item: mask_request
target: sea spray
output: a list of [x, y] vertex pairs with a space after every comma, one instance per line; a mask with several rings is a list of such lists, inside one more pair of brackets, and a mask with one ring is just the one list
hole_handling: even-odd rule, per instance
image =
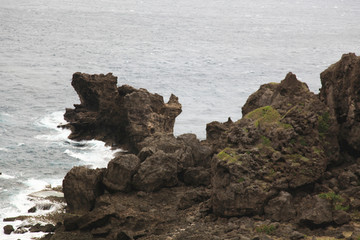
[[[0, 174], [0, 181], [13, 181], [16, 186], [13, 190], [15, 193], [8, 192], [8, 203], [1, 207], [0, 214], [0, 218], [4, 218], [22, 216], [31, 216], [23, 221], [5, 222], [1, 221], [0, 226], [0, 239], [5, 239], [14, 240], [20, 238], [24, 240], [36, 237], [41, 237], [45, 233], [30, 233], [5, 235], [2, 229], [5, 225], [10, 224], [16, 229], [26, 225], [39, 223], [39, 216], [44, 215], [64, 209], [63, 203], [57, 203], [49, 200], [40, 195], [50, 192], [49, 186], [55, 187], [62, 185], [62, 178], [54, 178], [43, 176], [34, 177], [24, 180], [21, 173], [9, 173], [8, 172]], [[67, 138], [70, 133], [68, 129], [59, 128], [58, 125], [66, 123], [63, 119], [64, 112], [60, 111], [56, 111], [45, 116], [39, 119], [35, 122], [35, 126], [40, 129], [42, 134], [33, 136], [50, 152], [48, 158], [51, 159], [51, 149], [62, 149], [64, 154], [72, 159], [67, 165], [68, 171], [75, 165], [85, 165], [91, 168], [97, 168], [106, 167], [108, 163], [120, 149], [113, 150], [103, 142], [95, 140], [76, 142]], [[28, 210], [37, 206], [36, 211], [29, 213]], [[10, 190], [1, 188], [2, 195]], [[3, 146], [0, 151], [12, 151]], [[26, 144], [20, 143], [16, 146], [21, 147]], [[51, 207], [43, 209], [41, 206], [49, 206]]]

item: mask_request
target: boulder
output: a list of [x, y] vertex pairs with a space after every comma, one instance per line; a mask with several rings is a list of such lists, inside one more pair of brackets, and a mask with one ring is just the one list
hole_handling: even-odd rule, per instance
[[336, 129], [336, 123], [329, 113], [329, 109], [319, 99], [316, 95], [310, 92], [306, 84], [297, 80], [295, 74], [289, 73], [281, 83], [273, 83], [262, 85], [259, 90], [250, 96], [243, 108], [244, 117], [238, 121], [229, 125], [228, 129], [223, 132], [226, 136], [219, 139], [225, 147], [214, 156], [212, 165], [213, 207], [217, 214], [225, 216], [233, 216], [257, 214], [262, 214], [266, 202], [283, 190], [293, 189], [313, 183], [322, 177], [329, 164], [338, 162], [339, 150], [336, 136], [337, 132], [330, 129]]
[[[166, 154], [171, 154], [175, 160], [176, 158], [176, 174], [179, 175], [182, 181], [186, 171], [188, 176], [187, 180], [191, 181], [196, 184], [198, 184], [191, 180], [191, 170], [198, 169], [198, 174], [201, 169], [209, 169], [212, 155], [212, 150], [210, 146], [205, 143], [199, 141], [194, 134], [185, 134], [181, 135], [176, 138], [171, 134], [155, 134], [148, 137], [138, 144], [141, 149], [138, 156], [142, 162], [141, 165], [145, 165], [144, 161], [145, 161], [156, 153], [160, 151]], [[198, 176], [198, 180], [202, 181], [201, 185], [209, 183], [208, 178], [208, 171], [201, 171], [201, 176]]]
[[103, 194], [104, 190], [102, 183], [104, 169], [91, 169], [81, 166], [83, 167], [73, 167], [66, 175], [63, 181], [63, 187], [64, 197], [67, 203], [67, 207], [70, 213], [81, 213], [93, 210], [93, 208], [97, 197]]
[[125, 154], [117, 157], [113, 159], [109, 162], [103, 178], [103, 183], [108, 190], [113, 192], [116, 191], [131, 191], [131, 184], [132, 178], [140, 166], [140, 159], [136, 155], [130, 154]]
[[321, 227], [330, 224], [333, 220], [333, 215], [332, 213], [333, 207], [330, 201], [326, 200], [328, 199], [321, 198], [317, 195], [311, 197], [309, 196], [302, 201], [300, 206], [298, 210], [299, 217], [298, 218], [299, 223], [310, 227]]
[[330, 66], [329, 68], [322, 72], [320, 76], [322, 85], [319, 95], [329, 108], [331, 115], [335, 117], [339, 126], [339, 141], [342, 148], [342, 156], [345, 152], [351, 157], [355, 158], [360, 156], [360, 140], [358, 136], [360, 135], [360, 100], [359, 96], [360, 82], [360, 57], [355, 55], [353, 52], [348, 54], [344, 54], [338, 62]]
[[281, 191], [278, 196], [270, 200], [266, 206], [265, 207], [264, 211], [266, 216], [271, 219], [275, 221], [280, 221], [287, 222], [295, 218], [296, 216], [296, 210], [294, 206], [292, 197], [290, 193], [283, 191]]
[[177, 140], [181, 141], [184, 145], [190, 148], [191, 154], [193, 161], [193, 165], [190, 167], [195, 166], [201, 166], [206, 168], [210, 168], [211, 159], [212, 155], [212, 148], [207, 143], [201, 142], [198, 140], [195, 134], [183, 134], [179, 136], [178, 135]]
[[175, 154], [171, 153], [166, 153], [161, 150], [159, 150], [149, 157], [143, 162], [140, 165], [140, 167], [136, 173], [133, 178], [133, 184], [135, 189], [147, 192], [150, 192], [158, 190], [163, 187], [172, 187], [178, 184], [177, 171], [177, 159]]
[[[213, 187], [211, 198], [211, 204], [214, 213], [221, 216], [232, 217], [262, 214], [264, 205], [268, 200], [277, 194], [276, 190], [271, 188], [271, 184], [267, 182], [255, 179], [255, 176], [248, 176], [245, 171], [247, 171], [241, 164], [234, 162], [229, 163], [223, 160], [219, 160], [217, 156], [215, 156], [212, 163], [212, 176], [211, 183]], [[232, 159], [229, 161], [237, 161]], [[252, 162], [253, 164], [257, 164], [256, 162]]]
[[80, 105], [74, 105], [75, 109], [67, 109], [64, 117], [69, 123], [63, 126], [70, 129], [72, 132], [69, 138], [76, 140], [83, 140], [96, 139], [104, 141], [111, 145], [118, 145], [129, 148], [131, 150], [139, 151], [137, 144], [149, 136], [156, 133], [172, 133], [175, 119], [181, 112], [181, 105], [175, 95], [171, 95], [168, 103], [164, 103], [163, 97], [157, 94], [153, 94], [144, 89], [136, 89], [127, 85], [117, 87], [117, 78], [110, 73], [106, 75], [102, 74], [98, 75], [91, 75], [83, 73], [74, 73], [72, 81], [72, 85], [78, 94], [80, 99]]
[[8, 235], [12, 233], [14, 230], [13, 226], [11, 225], [7, 225], [3, 227], [4, 233], [4, 234]]

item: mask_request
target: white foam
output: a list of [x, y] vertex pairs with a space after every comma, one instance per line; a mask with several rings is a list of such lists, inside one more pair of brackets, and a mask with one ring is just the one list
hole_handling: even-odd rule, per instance
[[9, 149], [0, 147], [0, 151], [7, 152], [11, 151]]
[[68, 137], [71, 131], [67, 129], [57, 128], [61, 124], [67, 124], [63, 117], [64, 112], [60, 111], [57, 111], [46, 116], [40, 120], [39, 120], [37, 124], [42, 127], [45, 127], [54, 131], [46, 135], [38, 135], [34, 137], [40, 140], [54, 142], [58, 142], [61, 144], [66, 144], [67, 148], [64, 152], [70, 156], [79, 160], [85, 165], [89, 165], [93, 168], [97, 168], [106, 167], [108, 162], [113, 158], [116, 153], [123, 150], [112, 150], [111, 147], [105, 146], [104, 142], [96, 140], [84, 141], [79, 142], [68, 139]]
[[67, 123], [66, 122], [63, 117], [64, 112], [60, 111], [58, 111], [47, 115], [41, 119], [36, 123], [38, 126], [46, 128], [53, 130], [53, 131], [48, 134], [44, 135], [39, 135], [35, 136], [36, 139], [55, 142], [58, 141], [65, 141], [71, 132], [70, 130], [66, 129], [58, 128], [59, 125], [63, 125]]
[[106, 146], [104, 142], [95, 140], [85, 141], [80, 142], [81, 147], [76, 147], [79, 146], [79, 142], [69, 141], [74, 144], [72, 144], [72, 148], [65, 150], [65, 153], [74, 158], [78, 159], [84, 163], [84, 164], [89, 165], [93, 168], [99, 168], [106, 167], [108, 163], [114, 156], [118, 152], [123, 150], [119, 150], [121, 149], [116, 150], [112, 150], [110, 147]]
[[57, 111], [47, 115], [41, 119], [40, 120], [38, 123], [40, 126], [46, 127], [52, 129], [58, 129], [57, 126], [62, 125], [67, 123], [64, 119], [63, 114], [64, 116], [64, 112], [62, 111]]
[[8, 175], [4, 173], [3, 172], [0, 176], [0, 178], [5, 179], [13, 179], [16, 177], [14, 176]]
[[[65, 205], [64, 203], [54, 202], [44, 198], [40, 195], [36, 195], [40, 192], [35, 192], [35, 194], [31, 195], [32, 191], [41, 189], [42, 190], [49, 185], [49, 182], [35, 179], [28, 179], [25, 183], [29, 188], [15, 196], [10, 199], [11, 205], [1, 209], [0, 212], [1, 217], [7, 216], [5, 217], [27, 216], [31, 217], [23, 221], [7, 222], [0, 221], [0, 228], [2, 229], [4, 226], [9, 224], [13, 226], [15, 230], [20, 227], [23, 227], [27, 225], [33, 225], [39, 223], [43, 225], [48, 223], [47, 222], [43, 222], [36, 218], [36, 216], [48, 214], [48, 213], [58, 211], [62, 211]], [[41, 237], [47, 234], [42, 232], [36, 233], [32, 233], [28, 232], [24, 234], [18, 235], [13, 233], [9, 235], [5, 235], [2, 230], [0, 233], [0, 239], [16, 240], [20, 238], [24, 240], [28, 240]], [[37, 209], [35, 213], [28, 213], [28, 209], [37, 205]], [[46, 206], [50, 204], [51, 205], [50, 209], [45, 210], [42, 206]], [[53, 179], [51, 182], [55, 182]]]

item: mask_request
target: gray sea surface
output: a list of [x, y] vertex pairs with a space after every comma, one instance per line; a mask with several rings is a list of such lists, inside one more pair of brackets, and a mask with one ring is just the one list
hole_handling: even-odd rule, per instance
[[[173, 92], [182, 104], [184, 112], [176, 119], [175, 135], [190, 132], [197, 134], [199, 138], [204, 139], [206, 123], [213, 121], [226, 121], [229, 116], [234, 120], [241, 118], [241, 108], [250, 94], [257, 90], [261, 84], [281, 81], [289, 71], [295, 73], [299, 79], [307, 83], [311, 90], [317, 93], [321, 85], [319, 75], [330, 65], [338, 61], [343, 53], [354, 52], [360, 55], [360, 2], [356, 0], [204, 0], [85, 0], [0, 0], [0, 173], [0, 218], [24, 212], [32, 204], [26, 201], [26, 193], [39, 190], [47, 184], [59, 185], [66, 172], [75, 165], [105, 166], [114, 153], [100, 142], [90, 141], [80, 145], [66, 139], [68, 133], [55, 128], [62, 120], [65, 108], [79, 102], [77, 95], [70, 85], [73, 72], [100, 73], [111, 72], [118, 77], [118, 85], [127, 84], [163, 95], [165, 102]], [[6, 237], [0, 234], [0, 239], [12, 239], [12, 235]]]

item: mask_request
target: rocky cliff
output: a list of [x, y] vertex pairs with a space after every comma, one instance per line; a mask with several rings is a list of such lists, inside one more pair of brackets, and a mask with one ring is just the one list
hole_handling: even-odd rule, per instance
[[64, 178], [63, 187], [68, 209], [62, 227], [53, 236], [49, 236], [52, 240], [61, 239], [303, 239], [314, 239], [318, 236], [328, 236], [345, 239], [358, 239], [360, 235], [359, 219], [360, 203], [360, 146], [359, 141], [360, 121], [360, 58], [352, 54], [344, 54], [340, 61], [331, 66], [321, 74], [322, 87], [319, 94], [312, 93], [305, 83], [298, 80], [291, 72], [279, 83], [264, 84], [249, 97], [242, 109], [243, 118], [235, 122], [230, 119], [226, 123], [212, 122], [207, 125], [207, 140], [199, 141], [194, 134], [186, 134], [176, 137], [172, 133], [175, 118], [181, 111], [181, 106], [173, 94], [168, 103], [164, 103], [161, 96], [127, 86], [117, 87], [116, 78], [112, 74], [100, 75], [74, 74], [72, 84], [79, 95], [81, 104], [72, 109], [67, 109], [65, 117], [72, 132], [70, 139], [99, 139], [113, 145], [125, 147], [128, 151], [110, 161], [107, 168], [93, 170], [75, 166]]
[[69, 123], [61, 127], [70, 128], [72, 132], [69, 138], [76, 140], [84, 140], [95, 139], [104, 141], [110, 145], [124, 148], [136, 151], [138, 147], [137, 144], [149, 136], [156, 133], [172, 133], [176, 117], [181, 113], [181, 106], [176, 96], [172, 95], [167, 103], [164, 103], [163, 97], [157, 94], [152, 94], [144, 89], [136, 89], [127, 85], [117, 87], [117, 78], [110, 73], [106, 75], [92, 75], [80, 73], [74, 73], [72, 81], [72, 85], [78, 94], [80, 99], [80, 104], [75, 104], [73, 109], [67, 109], [64, 117]]

